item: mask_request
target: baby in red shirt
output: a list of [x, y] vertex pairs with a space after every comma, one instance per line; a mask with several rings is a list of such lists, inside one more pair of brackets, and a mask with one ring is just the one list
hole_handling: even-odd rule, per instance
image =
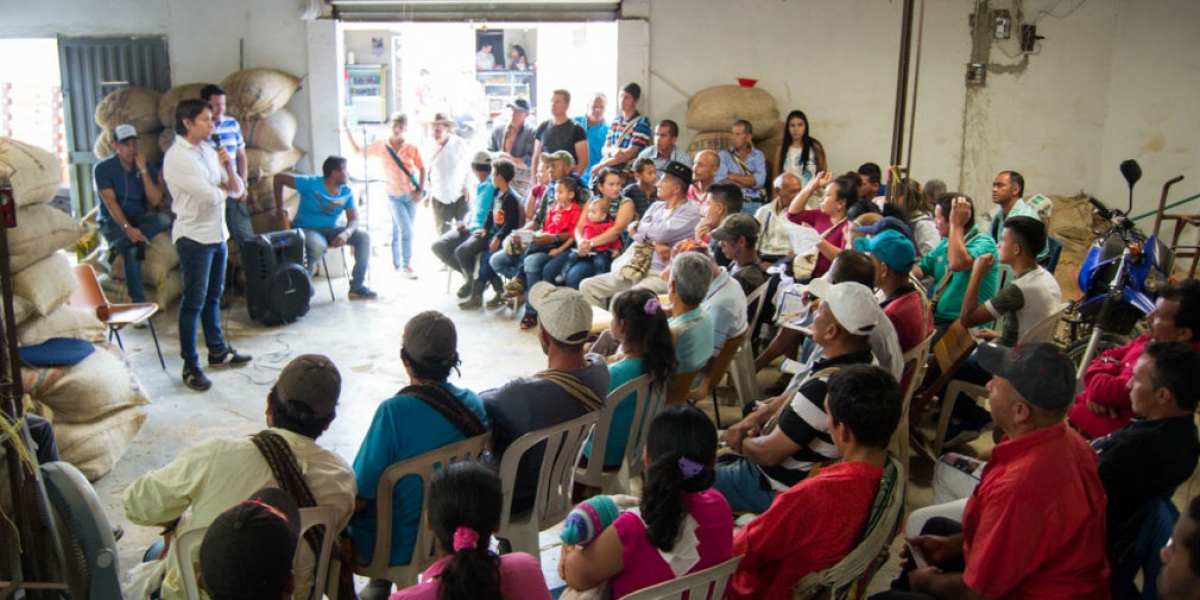
[[[610, 270], [612, 260], [618, 255], [621, 247], [621, 241], [619, 237], [611, 241], [594, 247], [586, 255], [578, 250], [569, 253], [560, 273], [555, 279], [555, 283], [560, 284], [565, 282], [567, 273], [580, 261], [591, 260], [596, 274], [605, 273]], [[611, 200], [599, 196], [589, 203], [587, 213], [587, 220], [582, 229], [582, 240], [576, 241], [592, 240], [612, 228], [616, 222], [610, 212]]]

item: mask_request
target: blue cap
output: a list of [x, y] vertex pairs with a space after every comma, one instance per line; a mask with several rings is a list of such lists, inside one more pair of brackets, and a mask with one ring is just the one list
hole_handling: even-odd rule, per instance
[[853, 233], [865, 234], [871, 236], [875, 236], [884, 231], [891, 230], [899, 232], [911, 241], [913, 238], [912, 230], [910, 226], [902, 220], [893, 216], [885, 216], [872, 225], [864, 226], [857, 226], [853, 228]]
[[916, 260], [915, 248], [908, 238], [895, 230], [888, 229], [868, 238], [859, 238], [854, 241], [854, 247], [860, 251], [873, 255], [895, 272], [908, 273]]

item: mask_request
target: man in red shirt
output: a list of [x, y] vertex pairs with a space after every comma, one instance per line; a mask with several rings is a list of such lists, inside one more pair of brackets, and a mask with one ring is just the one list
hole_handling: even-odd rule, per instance
[[[901, 393], [895, 379], [883, 369], [868, 365], [849, 365], [830, 376], [826, 399], [827, 425], [834, 443], [844, 459], [778, 495], [768, 510], [737, 532], [734, 541], [734, 553], [744, 555], [727, 591], [726, 599], [791, 599], [793, 585], [806, 575], [832, 566], [849, 554], [862, 540], [888, 459], [888, 443], [900, 420]], [[892, 520], [899, 521], [904, 503], [900, 500]], [[895, 523], [880, 523], [879, 527], [896, 527]], [[892, 539], [888, 535], [881, 539], [886, 544]]]
[[988, 385], [990, 409], [997, 424], [1007, 435], [998, 443], [975, 491], [965, 506], [960, 532], [955, 533], [947, 519], [932, 519], [922, 534], [936, 528], [946, 535], [922, 535], [907, 541], [905, 572], [892, 586], [912, 592], [894, 590], [873, 596], [871, 600], [921, 598], [960, 599], [1109, 599], [1109, 567], [1105, 551], [1106, 496], [1098, 475], [1095, 454], [1079, 435], [1068, 428], [1063, 421], [1075, 384], [1073, 363], [1059, 347], [1048, 343], [1029, 343], [1009, 349], [986, 343], [976, 352], [980, 365], [994, 376]]

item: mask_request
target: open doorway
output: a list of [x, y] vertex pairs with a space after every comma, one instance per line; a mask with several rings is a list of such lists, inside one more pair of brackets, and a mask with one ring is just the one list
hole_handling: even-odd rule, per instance
[[[62, 87], [59, 65], [59, 53], [57, 40], [53, 38], [0, 39], [0, 56], [22, 57], [18, 60], [0, 61], [0, 136], [11, 138], [49, 150], [58, 157], [61, 167], [61, 178], [64, 183], [68, 181], [68, 155], [65, 133]], [[60, 193], [60, 199], [69, 200], [64, 193]], [[69, 204], [59, 208], [70, 210]]]

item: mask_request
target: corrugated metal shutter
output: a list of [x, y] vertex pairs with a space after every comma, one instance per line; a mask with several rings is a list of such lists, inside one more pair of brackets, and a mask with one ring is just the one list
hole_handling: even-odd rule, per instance
[[96, 205], [91, 178], [91, 166], [97, 160], [91, 151], [100, 132], [93, 119], [95, 108], [106, 95], [119, 88], [130, 86], [146, 87], [165, 92], [171, 86], [166, 37], [148, 37], [144, 38], [59, 38], [59, 48], [68, 152], [71, 165], [72, 204], [77, 216], [81, 216]]
[[459, 21], [471, 19], [493, 22], [528, 22], [551, 21], [561, 22], [582, 21], [610, 21], [618, 18], [621, 0], [410, 0], [406, 1], [384, 0], [327, 0], [333, 7], [335, 19], [346, 21], [381, 22], [412, 21]]

